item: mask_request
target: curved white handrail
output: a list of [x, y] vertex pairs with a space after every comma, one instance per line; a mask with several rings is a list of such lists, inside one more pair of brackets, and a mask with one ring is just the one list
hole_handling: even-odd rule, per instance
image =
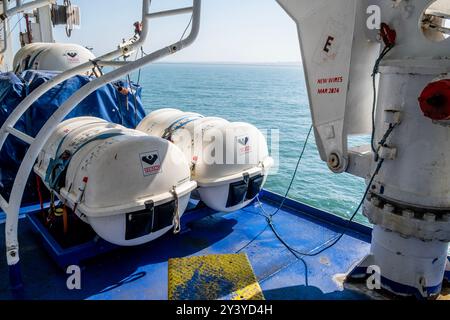
[[[62, 120], [85, 98], [90, 94], [102, 86], [120, 78], [148, 64], [178, 51], [192, 44], [198, 36], [200, 23], [201, 0], [193, 0], [192, 14], [193, 14], [191, 31], [187, 37], [165, 48], [156, 51], [138, 60], [131, 62], [92, 81], [73, 94], [49, 119], [37, 135], [26, 154], [22, 162], [14, 183], [9, 202], [2, 201], [2, 207], [6, 214], [5, 234], [7, 261], [10, 267], [17, 265], [19, 262], [19, 246], [17, 234], [19, 210], [23, 194], [28, 178], [36, 159], [45, 143]], [[21, 104], [19, 111], [13, 114], [7, 119], [8, 124], [15, 123], [34, 101], [30, 103], [39, 94]], [[148, 12], [151, 0], [143, 0], [143, 22], [152, 17]], [[75, 70], [78, 72], [83, 68], [79, 67], [64, 73], [64, 76], [60, 75], [57, 80], [50, 81], [53, 85], [62, 79], [74, 74]], [[2, 129], [2, 138], [0, 146], [2, 146], [8, 133], [6, 122]], [[40, 95], [44, 89], [38, 90], [43, 86], [47, 89], [53, 87], [49, 85], [43, 85], [37, 89]], [[102, 57], [102, 59], [111, 58], [111, 53]], [[144, 28], [148, 28], [147, 24]], [[144, 32], [147, 33], [148, 29]]]

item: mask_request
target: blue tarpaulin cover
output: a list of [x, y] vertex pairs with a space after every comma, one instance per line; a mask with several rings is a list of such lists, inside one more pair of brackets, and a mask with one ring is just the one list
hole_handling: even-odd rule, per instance
[[[68, 115], [66, 119], [83, 116], [99, 117], [113, 123], [121, 124], [129, 128], [135, 128], [140, 121], [145, 117], [145, 112], [142, 104], [141, 95], [142, 88], [138, 85], [127, 81], [120, 81], [108, 84], [94, 92], [85, 99]], [[74, 93], [95, 78], [78, 75], [54, 87], [36, 101], [14, 127], [34, 138], [50, 116]], [[0, 125], [1, 127], [8, 117], [24, 98], [42, 84], [53, 78], [57, 73], [44, 71], [26, 71], [20, 75], [9, 73], [0, 74]], [[0, 153], [0, 192], [5, 199], [9, 199], [9, 193], [22, 159], [26, 153], [27, 145], [13, 136], [9, 136], [8, 140]], [[34, 193], [34, 179], [30, 179], [28, 190], [24, 198], [24, 202], [32, 202], [36, 200]], [[128, 88], [128, 94], [119, 92], [119, 88]]]

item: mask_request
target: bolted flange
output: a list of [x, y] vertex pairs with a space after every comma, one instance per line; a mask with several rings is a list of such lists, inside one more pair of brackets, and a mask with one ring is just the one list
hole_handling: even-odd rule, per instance
[[405, 237], [412, 237], [417, 238], [423, 241], [430, 241], [434, 240], [447, 242], [450, 241], [450, 214], [446, 213], [438, 213], [418, 211], [414, 209], [398, 205], [394, 203], [388, 203], [375, 194], [373, 194], [371, 200], [367, 200], [362, 213], [368, 218], [371, 223], [392, 231], [396, 232]]

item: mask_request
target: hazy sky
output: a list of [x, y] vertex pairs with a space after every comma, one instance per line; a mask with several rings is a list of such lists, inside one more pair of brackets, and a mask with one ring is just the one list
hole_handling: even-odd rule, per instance
[[[294, 62], [300, 61], [300, 53], [295, 24], [282, 9], [275, 0], [202, 0], [202, 18], [200, 32], [198, 39], [192, 46], [163, 61], [180, 62]], [[58, 41], [73, 42], [92, 47], [97, 55], [114, 49], [123, 38], [129, 38], [133, 31], [133, 23], [141, 19], [142, 0], [72, 0], [72, 3], [80, 6], [82, 11], [82, 30], [75, 30], [71, 39], [66, 40], [64, 29], [60, 27], [56, 28], [55, 36]], [[190, 19], [188, 15], [152, 20], [150, 38], [145, 47], [146, 52], [165, 46], [175, 41], [179, 40]], [[152, 11], [188, 6], [193, 2], [189, 0], [153, 0]]]

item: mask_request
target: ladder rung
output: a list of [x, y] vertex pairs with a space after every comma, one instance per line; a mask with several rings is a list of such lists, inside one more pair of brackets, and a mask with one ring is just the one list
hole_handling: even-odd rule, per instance
[[428, 15], [433, 16], [437, 18], [446, 19], [450, 19], [450, 14], [433, 10], [429, 11], [428, 11], [424, 14]]
[[121, 67], [125, 65], [129, 64], [129, 61], [107, 61], [101, 60], [96, 62], [98, 65], [106, 67]]
[[184, 14], [193, 12], [193, 7], [187, 7], [183, 8], [176, 9], [170, 10], [168, 10], [152, 13], [147, 14], [147, 18], [157, 18], [170, 16]]
[[7, 129], [6, 129], [10, 134], [23, 141], [31, 145], [34, 142], [34, 138], [33, 138], [26, 134], [12, 127], [7, 127]]

